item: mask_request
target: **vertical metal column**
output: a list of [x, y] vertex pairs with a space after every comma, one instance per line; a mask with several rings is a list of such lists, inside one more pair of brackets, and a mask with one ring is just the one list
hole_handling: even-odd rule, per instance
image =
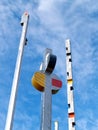
[[59, 130], [59, 126], [58, 121], [56, 121], [54, 122], [55, 128], [55, 130]]
[[46, 74], [46, 84], [45, 89], [43, 93], [43, 102], [42, 117], [42, 125], [41, 128], [42, 126], [41, 130], [51, 130], [51, 106], [52, 100], [51, 85], [51, 76], [48, 74]]
[[75, 119], [74, 104], [74, 99], [73, 92], [74, 88], [73, 85], [72, 70], [72, 60], [71, 53], [70, 40], [68, 40], [70, 39], [66, 40], [65, 47], [66, 45], [66, 63], [67, 77], [67, 93], [68, 107], [68, 122], [69, 130], [75, 130]]
[[16, 98], [17, 94], [18, 84], [20, 72], [20, 70], [22, 58], [24, 47], [24, 46], [26, 43], [26, 36], [27, 28], [28, 24], [29, 16], [27, 12], [25, 12], [22, 17], [21, 21], [21, 25], [23, 26], [21, 37], [20, 42], [18, 53], [17, 59], [16, 66], [14, 74], [14, 76], [13, 80], [11, 93], [10, 98], [8, 110], [6, 121], [5, 128], [5, 130], [12, 130], [13, 119], [15, 106]]

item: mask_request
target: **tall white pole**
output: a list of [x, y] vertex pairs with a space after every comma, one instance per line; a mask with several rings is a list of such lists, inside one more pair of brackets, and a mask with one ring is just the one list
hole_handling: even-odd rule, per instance
[[72, 63], [71, 50], [71, 46], [69, 38], [68, 41], [67, 39], [65, 44], [66, 48], [66, 64], [67, 78], [67, 93], [68, 107], [68, 122], [69, 130], [75, 130], [75, 119], [74, 104], [74, 99], [73, 92], [74, 94], [73, 90], [74, 90], [73, 84], [72, 69]]
[[59, 130], [59, 126], [58, 121], [56, 121], [54, 122], [55, 128], [55, 130]]
[[28, 24], [29, 16], [27, 12], [25, 12], [22, 17], [21, 22], [22, 27], [23, 25], [22, 32], [20, 42], [18, 53], [16, 65], [15, 72], [14, 71], [14, 76], [13, 80], [11, 93], [10, 98], [8, 110], [6, 121], [5, 128], [5, 130], [12, 130], [13, 119], [15, 106], [16, 98], [17, 94], [18, 84], [20, 72], [22, 58], [23, 54], [24, 46], [26, 43], [26, 35]]
[[45, 85], [46, 83], [45, 89], [43, 93], [43, 102], [42, 106], [43, 104], [42, 115], [42, 121], [41, 128], [42, 126], [41, 130], [51, 130], [51, 104], [52, 100], [51, 85], [51, 76], [47, 74], [46, 75], [46, 81]]

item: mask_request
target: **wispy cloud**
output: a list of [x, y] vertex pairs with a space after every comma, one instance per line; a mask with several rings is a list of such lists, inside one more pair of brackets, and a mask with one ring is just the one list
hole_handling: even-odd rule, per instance
[[98, 120], [94, 118], [93, 119], [93, 120], [88, 119], [90, 118], [81, 118], [81, 119], [77, 121], [77, 129], [84, 130], [88, 130], [89, 127], [91, 129], [89, 130], [93, 130], [98, 129], [98, 125], [96, 124], [98, 124]]
[[[75, 99], [76, 104], [80, 106], [84, 109], [84, 104], [87, 114], [87, 108], [91, 107], [93, 113], [93, 109], [90, 105], [90, 101], [94, 102], [94, 106], [98, 106], [95, 100], [95, 96], [97, 100], [97, 71], [98, 69], [97, 64], [98, 60], [97, 56], [98, 54], [97, 50], [98, 46], [97, 44], [98, 40], [97, 35], [98, 37], [98, 29], [96, 28], [98, 25], [97, 20], [98, 22], [98, 17], [97, 15], [98, 11], [97, 7], [98, 7], [96, 0], [92, 1], [86, 0], [81, 1], [81, 0], [70, 1], [66, 0], [46, 0], [48, 1], [40, 0], [34, 0], [33, 2], [30, 0], [26, 2], [18, 1], [14, 2], [9, 0], [10, 1], [6, 1], [2, 0], [4, 1], [0, 1], [0, 43], [1, 41], [0, 48], [0, 71], [2, 76], [0, 82], [1, 86], [0, 97], [1, 106], [0, 112], [0, 116], [3, 120], [1, 125], [5, 119], [5, 113], [6, 112], [2, 113], [1, 109], [7, 111], [8, 97], [10, 93], [12, 78], [14, 71], [15, 61], [16, 59], [20, 36], [21, 32], [21, 28], [19, 24], [22, 13], [26, 10], [30, 13], [30, 18], [28, 32], [28, 44], [25, 48], [25, 51], [23, 61], [23, 65], [21, 73], [21, 77], [19, 87], [19, 95], [20, 99], [17, 99], [17, 103], [19, 103], [20, 107], [18, 111], [16, 110], [15, 121], [17, 122], [14, 127], [17, 130], [21, 125], [21, 129], [25, 130], [26, 129], [34, 129], [32, 123], [33, 121], [36, 127], [36, 130], [40, 127], [38, 127], [39, 120], [36, 116], [36, 112], [38, 109], [38, 105], [36, 111], [34, 103], [32, 106], [32, 115], [25, 110], [22, 114], [22, 110], [29, 108], [24, 104], [28, 102], [28, 104], [31, 111], [30, 105], [32, 104], [32, 101], [36, 102], [40, 102], [40, 96], [31, 86], [31, 82], [30, 78], [31, 78], [34, 71], [38, 69], [40, 64], [43, 52], [46, 47], [53, 49], [53, 53], [57, 55], [58, 58], [56, 67], [55, 72], [58, 76], [62, 77], [63, 82], [63, 87], [58, 95], [59, 99], [55, 97], [57, 101], [53, 106], [54, 110], [52, 110], [59, 114], [58, 116], [56, 113], [55, 117], [62, 122], [62, 118], [67, 121], [67, 117], [63, 117], [64, 113], [67, 113], [66, 93], [65, 76], [66, 71], [65, 56], [65, 39], [70, 37], [72, 46], [73, 68], [73, 74], [75, 90]], [[90, 125], [90, 130], [98, 129], [96, 124], [94, 127], [93, 121], [95, 116], [94, 114], [90, 121], [85, 115], [84, 113], [84, 117], [79, 119], [80, 108], [77, 108], [77, 128], [80, 130], [85, 130], [89, 129], [89, 125], [91, 122], [92, 128]], [[59, 101], [66, 99], [64, 104]], [[57, 111], [62, 111], [62, 115]], [[5, 104], [1, 101], [6, 100]], [[97, 123], [97, 119], [94, 121]], [[4, 126], [3, 124], [0, 129]], [[16, 115], [20, 115], [19, 117]], [[34, 120], [36, 117], [36, 121]]]

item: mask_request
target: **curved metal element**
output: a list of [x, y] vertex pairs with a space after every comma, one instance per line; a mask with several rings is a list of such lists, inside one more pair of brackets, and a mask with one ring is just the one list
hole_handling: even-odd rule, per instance
[[32, 80], [31, 81], [33, 86], [39, 91], [43, 92], [44, 91], [45, 83], [46, 77], [45, 79], [45, 74], [39, 71], [40, 72], [36, 72], [32, 78]]
[[45, 72], [51, 74], [53, 71], [55, 67], [57, 58], [55, 55], [51, 54], [48, 53], [46, 56], [45, 63], [44, 61], [45, 67]]
[[[32, 84], [35, 88], [36, 89], [39, 91], [43, 92], [45, 88], [46, 84], [45, 86], [46, 82], [46, 74], [43, 72], [40, 71], [36, 72], [32, 78], [31, 83], [32, 81]], [[60, 89], [62, 86], [62, 82], [58, 77], [57, 75], [53, 74], [51, 74], [51, 87], [52, 85], [51, 90], [52, 94], [56, 94]]]

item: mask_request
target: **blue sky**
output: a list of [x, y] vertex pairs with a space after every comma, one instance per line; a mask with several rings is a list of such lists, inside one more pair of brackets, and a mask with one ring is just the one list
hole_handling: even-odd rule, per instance
[[21, 32], [20, 20], [22, 15], [25, 11], [29, 11], [30, 16], [27, 36], [29, 45], [25, 46], [24, 52], [18, 89], [17, 99], [15, 112], [14, 119], [13, 130], [19, 130], [21, 127], [21, 130], [40, 130], [41, 104], [41, 93], [37, 91], [32, 87], [31, 83], [31, 79], [34, 73], [39, 70], [39, 67], [43, 57], [43, 51], [47, 48], [51, 48], [56, 56], [57, 54], [57, 62], [56, 67], [54, 72], [61, 78], [63, 82], [63, 86], [59, 93], [52, 97], [53, 101], [52, 108], [52, 130], [55, 119], [59, 121], [59, 129], [61, 130], [68, 129], [67, 116], [67, 108], [66, 75], [65, 52], [65, 40], [69, 37], [71, 41], [73, 64], [74, 93], [75, 106], [76, 122], [76, 130], [94, 130], [98, 129], [98, 92], [98, 55], [98, 4], [97, 0], [60, 0], [36, 0], [20, 1], [16, 0], [15, 2], [10, 0], [1, 0], [0, 3], [0, 130], [4, 129], [7, 111], [11, 89], [12, 82], [13, 78], [17, 55]]

